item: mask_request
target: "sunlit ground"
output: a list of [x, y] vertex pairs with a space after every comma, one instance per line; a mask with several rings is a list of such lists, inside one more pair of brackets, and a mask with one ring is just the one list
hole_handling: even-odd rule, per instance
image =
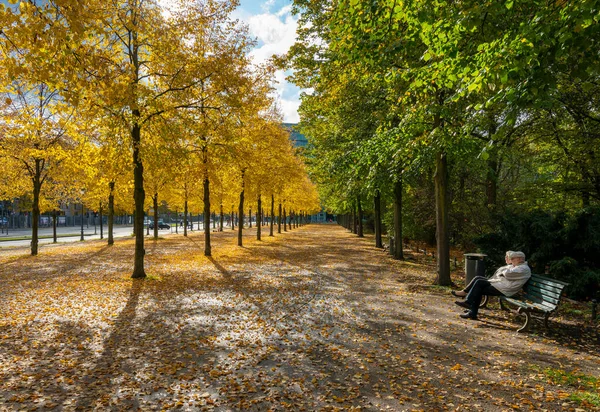
[[246, 231], [245, 248], [236, 247], [235, 231], [213, 233], [212, 258], [203, 257], [203, 235], [195, 231], [187, 238], [174, 234], [146, 244], [147, 280], [130, 280], [134, 240], [119, 240], [112, 248], [99, 241], [42, 247], [39, 257], [29, 257], [27, 248], [0, 250], [0, 409], [113, 410], [204, 410], [485, 410], [593, 410], [593, 400], [578, 400], [575, 395], [590, 393], [590, 387], [571, 385], [549, 377], [548, 370], [559, 370], [574, 376], [599, 377], [600, 355], [597, 328], [576, 338], [566, 332], [575, 326], [563, 323], [559, 316], [553, 324], [555, 331], [547, 332], [539, 326], [530, 334], [516, 334], [520, 321], [496, 308], [480, 312], [481, 321], [462, 321], [448, 289], [432, 287], [435, 267], [418, 255], [405, 262], [395, 261], [372, 245], [372, 239], [359, 239], [338, 226], [309, 225], [270, 238], [264, 229], [262, 242], [254, 240], [255, 229]]

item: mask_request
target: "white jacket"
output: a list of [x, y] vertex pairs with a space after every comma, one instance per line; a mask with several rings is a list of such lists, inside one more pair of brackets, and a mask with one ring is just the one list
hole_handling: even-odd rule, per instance
[[489, 280], [492, 286], [502, 293], [504, 295], [508, 297], [513, 295], [519, 292], [523, 286], [531, 276], [531, 270], [526, 262], [515, 266], [510, 265], [500, 268]]

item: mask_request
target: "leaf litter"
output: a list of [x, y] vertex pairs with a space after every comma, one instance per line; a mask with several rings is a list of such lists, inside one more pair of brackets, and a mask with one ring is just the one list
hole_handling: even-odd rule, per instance
[[489, 411], [530, 410], [592, 410], [597, 406], [572, 400], [573, 389], [547, 379], [538, 371], [551, 367], [598, 377], [600, 369], [597, 327], [579, 341], [565, 340], [562, 331], [569, 328], [559, 319], [552, 323], [558, 332], [538, 330], [522, 336], [515, 332], [519, 320], [496, 309], [482, 311], [479, 323], [460, 320], [448, 291], [430, 287], [435, 276], [433, 264], [415, 253], [409, 261], [396, 261], [338, 226], [310, 225], [259, 242], [252, 239], [253, 231], [248, 229], [243, 249], [236, 246], [235, 233], [213, 233], [213, 257], [204, 257], [201, 233], [193, 233], [187, 238], [172, 236], [146, 243], [147, 280], [130, 280], [133, 240], [120, 240], [111, 248], [99, 242], [44, 247], [39, 257], [31, 258], [25, 249], [0, 250], [0, 410], [90, 410], [301, 410], [346, 411], [378, 410], [415, 411], [476, 410]]

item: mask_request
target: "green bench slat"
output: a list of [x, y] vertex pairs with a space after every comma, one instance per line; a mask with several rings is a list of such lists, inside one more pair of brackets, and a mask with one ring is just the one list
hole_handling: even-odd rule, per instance
[[559, 303], [564, 287], [569, 284], [539, 275], [533, 274], [524, 286], [522, 295], [514, 298], [502, 298], [516, 306], [528, 309], [533, 309], [544, 312], [550, 312], [555, 310]]
[[569, 286], [569, 283], [554, 279], [544, 276], [540, 275], [532, 274], [530, 279], [533, 280], [545, 281], [550, 283], [551, 284], [556, 285], [560, 285], [564, 288], [565, 286]]
[[536, 281], [530, 281], [526, 284], [526, 288], [531, 288], [543, 290], [547, 292], [556, 294], [560, 295], [562, 292], [563, 286], [558, 286], [558, 287], [540, 283]]
[[545, 301], [547, 301], [557, 304], [560, 299], [560, 293], [559, 295], [553, 294], [548, 294], [543, 291], [539, 290], [535, 290], [530, 288], [526, 292], [525, 290], [525, 295], [534, 297], [534, 298]]
[[523, 301], [511, 298], [502, 298], [505, 300], [517, 306], [525, 308], [533, 308], [543, 312], [549, 312], [553, 311], [556, 307], [556, 305], [549, 305], [540, 303], [528, 302], [523, 302]]

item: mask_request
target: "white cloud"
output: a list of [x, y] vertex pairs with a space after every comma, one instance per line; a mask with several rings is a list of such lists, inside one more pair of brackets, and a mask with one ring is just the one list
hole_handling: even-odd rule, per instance
[[[266, 62], [274, 55], [281, 55], [287, 53], [290, 47], [296, 42], [297, 36], [296, 31], [299, 19], [291, 14], [292, 7], [288, 5], [276, 11], [270, 11], [274, 4], [274, 0], [268, 0], [261, 5], [262, 14], [249, 15], [245, 10], [236, 11], [235, 16], [247, 24], [251, 36], [257, 38], [257, 46], [250, 52], [250, 56], [255, 64], [260, 64]], [[287, 74], [279, 69], [275, 74], [275, 96], [284, 118], [284, 122], [295, 123], [299, 121], [298, 109], [300, 104], [300, 90], [286, 81]]]

